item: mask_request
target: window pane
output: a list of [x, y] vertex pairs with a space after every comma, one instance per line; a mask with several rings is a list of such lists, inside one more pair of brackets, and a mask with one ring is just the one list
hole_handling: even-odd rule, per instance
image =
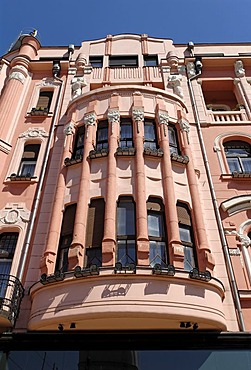
[[158, 57], [155, 55], [151, 55], [153, 56], [144, 56], [144, 65], [150, 67], [157, 66], [158, 64]]
[[145, 140], [148, 140], [155, 141], [155, 129], [153, 124], [146, 124], [144, 128], [144, 136]]
[[118, 207], [117, 210], [117, 234], [120, 235], [135, 235], [135, 223], [134, 212], [135, 214], [134, 207], [134, 203], [124, 202], [125, 203], [120, 202]]
[[34, 175], [35, 168], [36, 164], [36, 162], [26, 162], [28, 161], [21, 163], [21, 165], [19, 175], [22, 176], [27, 176], [28, 174], [32, 176]]
[[163, 235], [163, 228], [162, 219], [162, 215], [157, 213], [148, 213], [148, 234], [149, 236], [162, 237]]
[[120, 132], [121, 140], [128, 138], [132, 138], [132, 125], [130, 124], [121, 124], [121, 128]]
[[164, 242], [150, 241], [149, 259], [151, 268], [152, 267], [154, 267], [154, 265], [158, 263], [159, 264], [162, 266], [166, 266], [167, 262], [166, 247], [166, 243]]
[[187, 227], [184, 225], [179, 225], [180, 237], [181, 241], [185, 242], [192, 243], [191, 235], [191, 231], [189, 227]]
[[241, 158], [241, 162], [243, 167], [244, 172], [249, 173], [251, 172], [251, 158]]
[[195, 267], [194, 251], [192, 247], [184, 246], [184, 269], [189, 271]]
[[233, 171], [242, 172], [239, 162], [238, 158], [227, 158], [227, 160], [229, 167], [230, 172], [235, 172]]
[[118, 240], [117, 243], [117, 261], [122, 263], [123, 266], [125, 266], [129, 264], [130, 263], [136, 263], [136, 258], [135, 241], [133, 240]]

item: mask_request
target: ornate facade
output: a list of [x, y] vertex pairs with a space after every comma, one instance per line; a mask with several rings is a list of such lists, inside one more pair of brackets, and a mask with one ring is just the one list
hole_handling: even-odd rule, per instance
[[[19, 45], [3, 56], [0, 74], [0, 159], [2, 164], [0, 172], [0, 279], [7, 282], [1, 290], [0, 329], [21, 333], [42, 331], [73, 330], [154, 330], [236, 332], [251, 330], [251, 264], [250, 260], [251, 218], [250, 180], [251, 176], [251, 86], [250, 44], [232, 45], [176, 45], [170, 40], [130, 34], [105, 37], [99, 40], [87, 41], [76, 47], [42, 47], [37, 39], [29, 34], [21, 36]], [[14, 279], [14, 289], [8, 288], [8, 275]]]

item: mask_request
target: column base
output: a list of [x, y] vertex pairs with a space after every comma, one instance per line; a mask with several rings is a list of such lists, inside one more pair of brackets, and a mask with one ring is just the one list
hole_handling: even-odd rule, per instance
[[171, 251], [172, 261], [171, 259], [170, 263], [173, 264], [175, 268], [180, 269], [184, 269], [184, 249], [183, 245], [180, 242], [176, 241], [172, 241], [174, 242], [170, 242], [169, 246]]
[[137, 243], [137, 265], [142, 266], [149, 266], [149, 240], [145, 240], [138, 240]]
[[215, 260], [210, 250], [206, 249], [203, 249], [199, 250], [199, 266], [201, 271], [204, 271], [208, 270], [212, 272], [214, 270], [215, 264]]
[[107, 239], [102, 241], [102, 266], [114, 266], [115, 264], [115, 256], [116, 244], [115, 240], [111, 239]]
[[52, 274], [55, 272], [55, 266], [56, 258], [56, 254], [51, 252], [48, 252], [44, 254], [40, 261], [40, 268], [41, 274], [51, 275]]
[[73, 270], [74, 270], [76, 266], [80, 266], [83, 267], [84, 263], [84, 249], [82, 245], [83, 244], [79, 244], [75, 243], [77, 244], [72, 244], [69, 250], [68, 255], [68, 271]]

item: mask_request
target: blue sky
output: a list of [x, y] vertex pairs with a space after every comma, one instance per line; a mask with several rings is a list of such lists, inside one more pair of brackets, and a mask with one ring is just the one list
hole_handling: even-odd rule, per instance
[[135, 33], [139, 34], [146, 33], [150, 36], [168, 38], [172, 38], [175, 43], [186, 43], [190, 40], [194, 42], [251, 42], [251, 24], [250, 20], [251, 8], [251, 0], [137, 0], [69, 0], [1, 0], [0, 29], [0, 55], [4, 54], [21, 31], [34, 28], [38, 29], [41, 45], [67, 45], [71, 43], [79, 46], [82, 40], [102, 38], [108, 34], [129, 33]]

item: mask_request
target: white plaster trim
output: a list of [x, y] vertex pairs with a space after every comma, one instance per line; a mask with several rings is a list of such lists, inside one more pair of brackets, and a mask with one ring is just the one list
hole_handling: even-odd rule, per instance
[[0, 223], [5, 224], [22, 226], [23, 223], [27, 223], [29, 221], [30, 217], [30, 211], [26, 208], [25, 203], [7, 203], [5, 207], [4, 208], [0, 210]]
[[184, 99], [184, 96], [182, 86], [181, 88], [182, 76], [180, 75], [170, 75], [168, 78], [168, 85], [170, 85], [173, 89], [174, 94], [178, 95], [181, 99]]
[[221, 208], [228, 213], [229, 216], [233, 215], [242, 211], [245, 210], [251, 209], [251, 195], [246, 195], [248, 196], [243, 196], [232, 199], [227, 200], [225, 201], [221, 204]]
[[96, 115], [93, 111], [92, 113], [89, 113], [84, 116], [84, 122], [86, 130], [86, 138], [88, 138], [89, 134], [89, 130], [90, 126], [94, 126], [96, 122]]
[[111, 133], [113, 136], [114, 132], [114, 126], [115, 124], [119, 124], [120, 122], [120, 114], [119, 110], [115, 109], [109, 109], [107, 115], [109, 124], [111, 124]]
[[26, 131], [18, 136], [20, 137], [18, 138], [32, 138], [43, 137], [47, 137], [50, 135], [42, 128], [37, 128], [33, 127], [35, 128], [30, 128]]
[[196, 74], [195, 66], [193, 62], [189, 62], [186, 67], [187, 69], [188, 77], [191, 78], [195, 76]]
[[7, 143], [0, 139], [0, 151], [5, 152], [3, 153], [9, 154], [11, 150], [12, 146], [8, 143]]
[[144, 109], [142, 108], [133, 108], [132, 113], [133, 120], [136, 124], [137, 128], [137, 133], [141, 132], [140, 131], [140, 127], [139, 123], [142, 122], [144, 122]]
[[159, 111], [158, 114], [158, 121], [160, 125], [163, 125], [164, 136], [168, 135], [167, 134], [167, 129], [169, 122], [169, 117], [168, 113], [163, 111]]
[[225, 155], [223, 145], [222, 146], [223, 139], [227, 137], [230, 141], [232, 136], [239, 136], [243, 138], [243, 140], [248, 139], [251, 141], [251, 135], [247, 134], [243, 132], [238, 131], [235, 131], [231, 132], [223, 133], [217, 136], [214, 141], [214, 148], [213, 148], [217, 155], [218, 159], [220, 165], [221, 173], [229, 173], [229, 171], [228, 167], [226, 167], [223, 157], [225, 158]]

